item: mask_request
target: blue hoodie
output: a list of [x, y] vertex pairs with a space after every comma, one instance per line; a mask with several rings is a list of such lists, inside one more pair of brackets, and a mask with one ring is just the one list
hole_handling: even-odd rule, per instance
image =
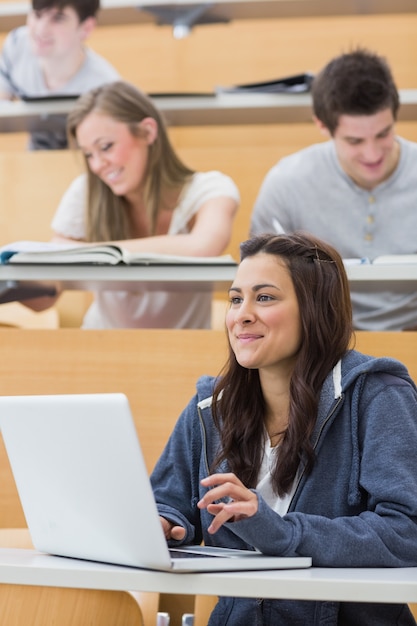
[[[199, 483], [207, 474], [220, 444], [219, 434], [210, 411], [216, 378], [204, 376], [197, 383], [197, 393], [184, 410], [152, 474], [151, 479], [160, 515], [185, 528], [186, 536], [182, 543], [199, 543], [236, 548], [257, 549], [266, 554], [286, 556], [312, 556], [314, 567], [417, 567], [417, 390], [406, 369], [400, 362], [387, 358], [373, 358], [352, 350], [336, 365], [323, 384], [312, 442], [316, 456], [314, 467], [308, 476], [301, 471], [287, 514], [282, 516], [273, 511], [258, 493], [258, 512], [252, 517], [226, 524], [213, 535], [206, 532], [212, 517], [206, 510], [197, 509], [197, 503], [207, 490]], [[403, 625], [416, 624], [407, 606], [402, 605], [221, 598], [210, 619], [209, 626], [302, 625], [344, 626]], [[217, 471], [230, 471], [226, 462]]]

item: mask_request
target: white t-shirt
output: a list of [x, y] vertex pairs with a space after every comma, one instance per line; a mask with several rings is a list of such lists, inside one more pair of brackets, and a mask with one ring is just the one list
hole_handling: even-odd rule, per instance
[[[85, 316], [82, 328], [211, 328], [211, 304], [212, 294], [208, 292], [156, 292], [140, 291], [136, 292], [100, 291], [95, 294], [95, 299]], [[210, 199], [223, 196], [230, 197], [239, 202], [239, 191], [230, 177], [216, 171], [194, 174], [189, 183], [183, 190], [177, 206], [174, 210], [168, 233], [170, 235], [190, 232], [187, 225], [203, 204]], [[86, 174], [75, 179], [65, 193], [62, 199], [52, 222], [52, 229], [63, 236], [76, 239], [85, 239], [85, 218], [87, 187]]]
[[291, 491], [282, 497], [277, 496], [273, 491], [271, 477], [271, 468], [276, 464], [276, 457], [279, 452], [279, 445], [271, 448], [269, 437], [266, 437], [264, 449], [264, 453], [256, 487], [257, 490], [262, 496], [268, 505], [277, 513], [282, 516], [286, 514], [295, 490], [296, 481], [294, 481]]

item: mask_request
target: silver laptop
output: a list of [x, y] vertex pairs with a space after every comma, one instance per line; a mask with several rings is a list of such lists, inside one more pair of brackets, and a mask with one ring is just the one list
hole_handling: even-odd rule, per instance
[[0, 427], [33, 544], [38, 551], [55, 555], [158, 570], [175, 571], [218, 571], [305, 568], [312, 564], [309, 557], [268, 557], [256, 552], [194, 546], [186, 548], [174, 557], [169, 550], [163, 533], [146, 467], [127, 399], [124, 394], [83, 394], [78, 395], [26, 396], [0, 397]]

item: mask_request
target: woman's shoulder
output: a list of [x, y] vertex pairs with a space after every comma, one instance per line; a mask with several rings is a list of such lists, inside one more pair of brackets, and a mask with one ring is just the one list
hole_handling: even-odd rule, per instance
[[73, 180], [62, 197], [51, 224], [52, 230], [68, 237], [79, 239], [85, 238], [85, 226], [84, 219], [87, 194], [87, 176], [83, 174]]
[[230, 182], [234, 183], [233, 179], [228, 175], [218, 170], [210, 170], [208, 171], [199, 171], [195, 172], [192, 176], [192, 182], [196, 184], [205, 184], [226, 182]]
[[363, 374], [375, 374], [386, 381], [388, 375], [398, 379], [402, 379], [415, 386], [411, 378], [407, 368], [401, 361], [391, 357], [378, 357], [360, 352], [356, 350], [349, 350], [342, 360], [342, 375], [343, 387], [349, 386], [356, 379]]
[[87, 176], [84, 172], [73, 179], [68, 188], [69, 189], [73, 188], [74, 189], [81, 190], [85, 191], [87, 187]]
[[210, 170], [212, 171], [200, 172], [195, 172], [191, 179], [189, 188], [190, 190], [197, 189], [201, 192], [206, 192], [221, 191], [222, 194], [227, 195], [231, 195], [237, 199], [239, 199], [239, 192], [237, 186], [231, 177], [217, 170]]
[[87, 174], [82, 174], [73, 179], [67, 188], [62, 197], [61, 204], [65, 204], [75, 202], [79, 203], [83, 199], [85, 199], [87, 191]]
[[209, 375], [203, 375], [198, 379], [196, 384], [197, 396], [197, 401], [200, 408], [212, 405], [211, 404], [212, 397], [218, 377], [213, 376]]

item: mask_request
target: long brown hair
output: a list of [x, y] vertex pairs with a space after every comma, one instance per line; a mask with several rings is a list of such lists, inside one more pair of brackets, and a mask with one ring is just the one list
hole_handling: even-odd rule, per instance
[[[97, 111], [127, 125], [132, 135], [137, 136], [141, 132], [137, 125], [146, 117], [151, 117], [157, 122], [158, 132], [156, 139], [149, 147], [145, 191], [145, 201], [151, 228], [151, 234], [154, 234], [162, 190], [182, 187], [195, 172], [183, 163], [176, 154], [170, 142], [163, 118], [148, 96], [126, 81], [116, 81], [96, 88], [79, 97], [67, 119], [67, 132], [71, 143], [76, 144], [76, 135], [79, 124], [93, 111]], [[86, 161], [88, 177], [88, 194], [86, 224], [86, 241], [101, 241], [127, 239], [132, 235], [127, 214], [127, 203], [123, 197], [116, 196], [106, 184], [89, 169]]]
[[[282, 439], [276, 465], [272, 472], [274, 491], [281, 496], [289, 491], [301, 461], [305, 466], [306, 471], [310, 471], [314, 462], [314, 452], [309, 440], [316, 421], [320, 392], [326, 377], [348, 348], [352, 335], [352, 313], [348, 281], [341, 257], [331, 246], [308, 234], [295, 233], [287, 235], [263, 235], [252, 238], [241, 244], [241, 260], [261, 253], [273, 255], [286, 265], [293, 283], [299, 307], [301, 330], [300, 346], [290, 384], [290, 397], [288, 425]], [[229, 359], [217, 384], [213, 397], [213, 417], [220, 431], [222, 447], [214, 466], [226, 459], [231, 469], [248, 487], [255, 487], [263, 454], [265, 406], [258, 370], [245, 368], [239, 364], [229, 344]]]

